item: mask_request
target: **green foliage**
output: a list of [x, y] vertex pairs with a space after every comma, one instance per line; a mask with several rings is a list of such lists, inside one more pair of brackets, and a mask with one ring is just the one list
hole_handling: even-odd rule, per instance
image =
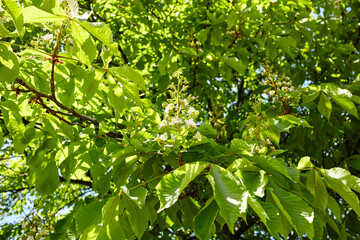
[[0, 239], [241, 239], [359, 239], [360, 150], [360, 69], [359, 2], [354, 0], [334, 1], [193, 1], [153, 0], [149, 1], [57, 0], [0, 0], [0, 186], [1, 218]]

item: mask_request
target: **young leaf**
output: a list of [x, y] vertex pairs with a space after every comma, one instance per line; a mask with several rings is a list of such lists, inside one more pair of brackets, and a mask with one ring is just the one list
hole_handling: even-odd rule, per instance
[[156, 187], [157, 191], [160, 201], [160, 209], [157, 211], [159, 212], [171, 206], [176, 202], [182, 191], [201, 171], [208, 166], [208, 163], [196, 162], [192, 162], [194, 163], [189, 163], [185, 164], [174, 171], [164, 176], [161, 180]]
[[196, 236], [197, 237], [201, 240], [207, 240], [211, 238], [212, 237], [210, 231], [211, 227], [214, 223], [214, 222], [219, 210], [219, 208], [216, 202], [214, 199], [210, 199], [206, 204], [200, 211], [196, 216], [194, 219], [194, 227], [195, 231], [194, 232]]
[[330, 101], [326, 95], [322, 92], [321, 91], [320, 98], [318, 105], [318, 109], [321, 114], [329, 120], [332, 110], [332, 105]]
[[294, 228], [300, 237], [301, 236], [306, 233], [311, 240], [314, 235], [313, 221], [314, 215], [314, 211], [304, 200], [297, 196], [287, 191], [286, 191], [274, 184], [270, 184], [272, 188], [270, 190], [271, 195], [275, 202], [277, 206], [281, 211]]
[[247, 208], [247, 201], [248, 193], [245, 189], [233, 174], [227, 170], [216, 165], [212, 163], [208, 177], [212, 187], [214, 194], [215, 199], [220, 209], [220, 214], [225, 220], [231, 232], [234, 233], [234, 223], [238, 220], [239, 216], [245, 217]]

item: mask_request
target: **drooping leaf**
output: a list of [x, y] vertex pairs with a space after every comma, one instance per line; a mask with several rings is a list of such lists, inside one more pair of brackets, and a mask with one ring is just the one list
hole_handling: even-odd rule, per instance
[[307, 157], [302, 157], [299, 162], [297, 168], [297, 169], [304, 170], [308, 170], [313, 168], [314, 166], [311, 162], [310, 157], [306, 156]]
[[92, 99], [95, 94], [98, 90], [98, 88], [100, 81], [101, 77], [105, 74], [103, 72], [95, 71], [91, 71], [83, 77], [83, 84], [81, 89], [83, 94], [83, 104], [85, 104], [90, 100]]
[[246, 216], [248, 192], [245, 189], [233, 174], [227, 170], [216, 165], [212, 164], [210, 168], [210, 172], [208, 178], [211, 184], [214, 194], [215, 199], [220, 209], [220, 214], [225, 220], [231, 232], [234, 233], [234, 224], [240, 216], [244, 218]]
[[160, 209], [157, 211], [159, 212], [171, 206], [176, 202], [182, 191], [201, 171], [209, 165], [208, 163], [196, 162], [192, 162], [194, 163], [189, 163], [185, 164], [174, 171], [164, 176], [161, 180], [156, 187], [157, 191], [160, 201]]

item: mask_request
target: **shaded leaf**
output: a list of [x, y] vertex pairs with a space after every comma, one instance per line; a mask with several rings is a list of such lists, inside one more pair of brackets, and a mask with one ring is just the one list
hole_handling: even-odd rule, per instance
[[211, 238], [212, 236], [210, 232], [211, 227], [214, 223], [214, 222], [219, 210], [219, 208], [216, 202], [213, 198], [206, 203], [206, 204], [200, 211], [196, 216], [194, 219], [194, 232], [197, 237], [202, 240], [207, 240]]

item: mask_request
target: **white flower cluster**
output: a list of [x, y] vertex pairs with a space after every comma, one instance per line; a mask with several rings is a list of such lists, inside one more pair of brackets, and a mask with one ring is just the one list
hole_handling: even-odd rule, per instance
[[[162, 134], [157, 136], [156, 141], [160, 144], [164, 144], [169, 141], [167, 132], [173, 132], [176, 134], [171, 133], [171, 141], [175, 141], [179, 135], [186, 135], [190, 132], [195, 132], [197, 128], [196, 123], [196, 119], [199, 115], [199, 111], [189, 104], [196, 98], [191, 95], [187, 95], [185, 91], [189, 87], [185, 84], [189, 83], [187, 81], [183, 81], [180, 76], [181, 72], [174, 72], [174, 76], [178, 78], [178, 84], [171, 83], [169, 86], [171, 98], [166, 100], [162, 105], [163, 109], [164, 116], [158, 128], [165, 131], [168, 131]], [[201, 135], [198, 131], [194, 136], [194, 139], [199, 140], [201, 139]]]
[[279, 79], [275, 82], [271, 80], [272, 81], [266, 81], [261, 83], [261, 85], [269, 85], [272, 87], [269, 89], [264, 90], [264, 93], [267, 94], [269, 100], [274, 103], [278, 101], [279, 99], [283, 99], [287, 98], [288, 93], [291, 92], [295, 91], [295, 87], [292, 84], [290, 80], [291, 79], [285, 78], [283, 79]]

